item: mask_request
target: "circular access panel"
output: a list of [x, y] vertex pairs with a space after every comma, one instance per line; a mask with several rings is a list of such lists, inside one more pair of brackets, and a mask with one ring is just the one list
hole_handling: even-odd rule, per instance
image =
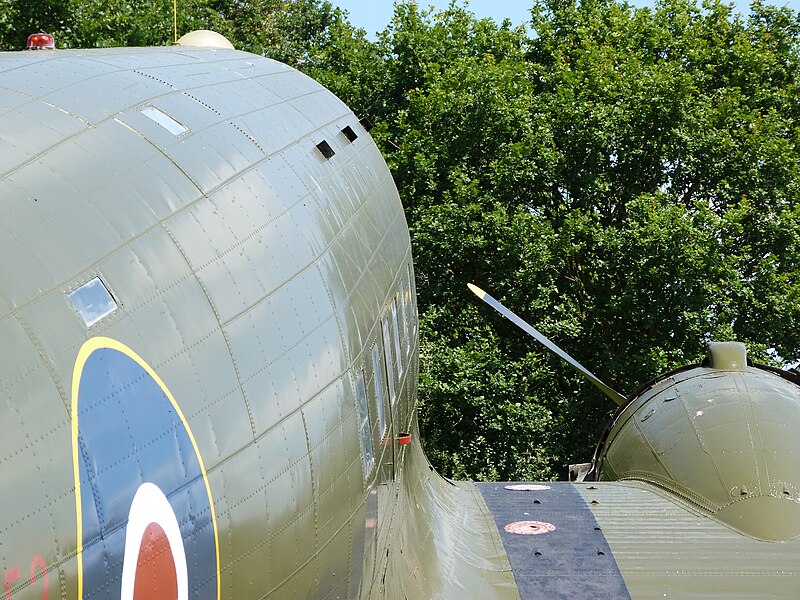
[[556, 529], [555, 525], [546, 522], [532, 521], [520, 521], [507, 524], [504, 528], [506, 532], [510, 533], [526, 535], [535, 535], [547, 533], [554, 531]]
[[550, 486], [542, 484], [514, 484], [505, 486], [505, 489], [515, 491], [544, 491], [552, 489]]

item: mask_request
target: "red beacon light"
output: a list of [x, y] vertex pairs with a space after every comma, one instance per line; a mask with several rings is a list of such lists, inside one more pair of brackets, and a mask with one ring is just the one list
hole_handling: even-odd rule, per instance
[[31, 50], [40, 50], [45, 49], [54, 50], [55, 46], [54, 37], [49, 34], [40, 32], [28, 36], [27, 41], [26, 49]]

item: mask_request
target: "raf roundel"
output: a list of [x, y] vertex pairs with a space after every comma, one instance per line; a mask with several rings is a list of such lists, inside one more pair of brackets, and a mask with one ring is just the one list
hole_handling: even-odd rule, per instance
[[79, 599], [101, 596], [123, 600], [214, 600], [220, 597], [218, 532], [208, 478], [194, 436], [177, 402], [152, 368], [132, 350], [114, 339], [98, 337], [88, 340], [79, 351], [73, 374], [71, 419], [76, 501]]

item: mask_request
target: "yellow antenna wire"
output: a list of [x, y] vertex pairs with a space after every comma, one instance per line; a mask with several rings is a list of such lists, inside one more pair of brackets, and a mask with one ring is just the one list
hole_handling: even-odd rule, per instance
[[173, 9], [174, 31], [174, 43], [176, 43], [176, 45], [178, 40], [177, 31], [177, 0], [173, 0]]

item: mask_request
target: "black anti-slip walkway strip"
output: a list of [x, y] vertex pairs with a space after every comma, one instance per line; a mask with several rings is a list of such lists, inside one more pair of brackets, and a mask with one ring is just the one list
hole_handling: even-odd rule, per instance
[[[533, 484], [489, 483], [477, 484], [499, 530], [522, 599], [561, 598], [578, 599], [631, 598], [603, 533], [588, 506], [572, 484], [548, 482], [536, 486], [546, 486], [551, 489], [530, 491], [514, 491], [505, 488], [509, 485], [529, 485]], [[551, 532], [532, 535], [510, 533], [505, 530], [506, 525], [522, 521], [533, 521], [556, 526]], [[535, 525], [528, 530], [551, 529], [546, 526]]]

